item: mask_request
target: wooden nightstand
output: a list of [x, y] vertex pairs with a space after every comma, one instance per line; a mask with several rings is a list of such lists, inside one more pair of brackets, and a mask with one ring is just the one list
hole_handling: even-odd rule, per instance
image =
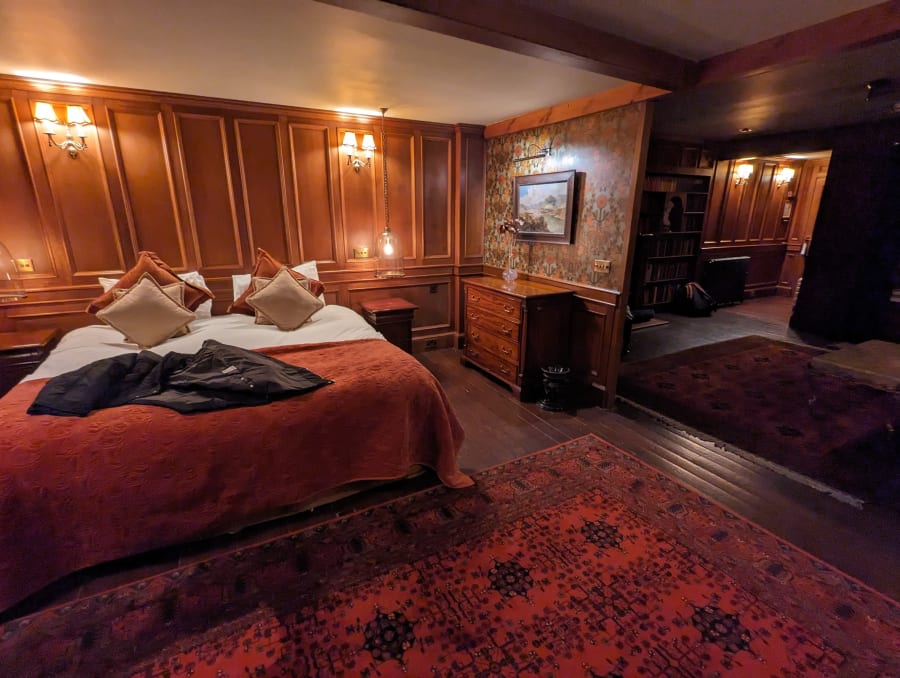
[[0, 332], [0, 395], [5, 394], [24, 377], [32, 372], [46, 357], [58, 339], [59, 330], [55, 329], [12, 332]]
[[393, 297], [361, 302], [361, 308], [364, 316], [371, 326], [383, 334], [388, 341], [409, 353], [413, 352], [411, 338], [413, 317], [418, 306], [400, 298]]

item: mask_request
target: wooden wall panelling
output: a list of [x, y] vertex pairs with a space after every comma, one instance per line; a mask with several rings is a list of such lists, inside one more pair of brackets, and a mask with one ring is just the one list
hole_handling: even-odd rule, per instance
[[64, 107], [69, 103], [83, 106], [88, 116], [95, 124], [88, 127], [86, 141], [89, 147], [73, 158], [66, 151], [41, 144], [41, 155], [50, 184], [55, 211], [64, 237], [73, 281], [91, 281], [99, 275], [119, 273], [127, 268], [130, 257], [126, 258], [125, 251], [132, 248], [126, 226], [117, 220], [111, 197], [102, 155], [103, 149], [99, 142], [98, 127], [104, 125], [105, 119], [97, 120], [103, 106], [93, 107], [90, 101], [81, 97], [56, 95], [48, 96], [34, 92], [29, 100], [29, 110], [33, 111], [36, 100], [47, 101], [56, 107], [58, 118], [65, 120]]
[[346, 305], [358, 311], [362, 302], [394, 296], [400, 297], [415, 304], [419, 307], [414, 316], [413, 329], [413, 340], [414, 352], [429, 349], [455, 347], [456, 335], [453, 319], [453, 303], [454, 287], [451, 276], [428, 276], [414, 280], [408, 278], [401, 282], [393, 280], [390, 286], [363, 282], [348, 285]]
[[[370, 167], [362, 167], [357, 173], [346, 161], [346, 157], [342, 152], [339, 175], [341, 218], [344, 228], [343, 256], [345, 260], [368, 265], [368, 260], [354, 258], [354, 248], [368, 248], [370, 255], [374, 253], [376, 233], [382, 231], [384, 223], [383, 208], [381, 198], [382, 186], [380, 182], [381, 176], [379, 169], [376, 178], [377, 161], [382, 149], [378, 149]], [[371, 128], [338, 128], [337, 138], [342, 140], [345, 131], [354, 131], [360, 139], [364, 133], [375, 134]], [[409, 239], [403, 243], [404, 248], [408, 247]]]
[[422, 256], [423, 260], [449, 257], [451, 252], [452, 227], [452, 192], [451, 188], [452, 166], [452, 140], [444, 137], [422, 136], [422, 214]]
[[707, 216], [703, 230], [703, 245], [719, 243], [723, 238], [723, 230], [724, 216], [729, 190], [733, 184], [732, 164], [726, 160], [715, 163], [710, 188]]
[[457, 126], [456, 137], [458, 164], [457, 172], [459, 209], [458, 210], [459, 228], [458, 233], [457, 264], [481, 263], [484, 251], [485, 178], [485, 142], [480, 128]]
[[134, 261], [139, 250], [154, 251], [173, 268], [187, 270], [188, 260], [169, 148], [166, 136], [162, 109], [158, 106], [115, 101], [107, 101], [106, 108], [112, 145], [111, 159], [114, 163], [126, 221], [131, 237], [132, 251], [128, 261]]
[[[417, 134], [411, 131], [387, 131], [386, 135], [388, 167], [388, 202], [391, 230], [397, 234], [400, 240], [405, 266], [421, 264], [422, 259], [421, 244], [421, 207], [423, 200], [419, 190], [423, 184], [419, 178], [417, 169], [422, 164], [417, 155]], [[376, 169], [375, 174], [378, 185], [377, 193], [380, 216], [378, 231], [373, 234], [373, 242], [384, 227], [383, 180], [383, 167], [380, 154], [385, 149], [378, 149], [375, 155]]]
[[614, 321], [617, 299], [598, 300], [576, 292], [575, 301], [572, 308], [570, 355], [569, 361], [573, 374], [582, 386], [583, 398], [588, 402], [595, 402], [604, 407], [610, 407], [614, 401], [616, 380], [619, 360], [610, 354], [611, 347], [621, 347], [621, 342], [613, 341]]
[[[52, 279], [59, 276], [47, 224], [40, 208], [37, 181], [26, 151], [24, 130], [19, 127], [15, 110], [15, 104], [11, 91], [0, 89], [0, 202], [3, 212], [0, 218], [0, 239], [7, 247], [14, 258], [30, 258], [34, 262], [35, 274], [24, 274], [26, 287], [38, 279]], [[34, 126], [30, 121], [25, 125]]]
[[241, 241], [238, 215], [232, 180], [231, 158], [228, 147], [225, 116], [218, 114], [176, 110], [175, 115], [191, 228], [196, 245], [197, 266], [205, 271], [223, 271], [243, 270], [248, 267], [245, 263]]
[[344, 263], [347, 259], [347, 248], [337, 248], [337, 242], [344, 242], [344, 231], [341, 210], [337, 209], [333, 187], [339, 185], [343, 165], [339, 162], [333, 162], [332, 151], [336, 146], [336, 141], [330, 141], [330, 128], [325, 125], [310, 125], [289, 121], [290, 155], [292, 168], [294, 211], [299, 237], [299, 260], [316, 260], [318, 264]]
[[243, 198], [244, 216], [249, 247], [248, 260], [253, 262], [256, 248], [260, 246], [282, 262], [299, 263], [299, 252], [294, 229], [291, 224], [286, 197], [286, 184], [279, 124], [277, 120], [255, 119], [240, 117], [234, 120], [234, 129]]

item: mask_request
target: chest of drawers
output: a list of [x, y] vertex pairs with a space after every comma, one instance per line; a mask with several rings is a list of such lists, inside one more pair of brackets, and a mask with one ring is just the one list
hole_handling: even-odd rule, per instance
[[465, 328], [465, 346], [460, 360], [465, 364], [475, 366], [505, 383], [523, 400], [533, 399], [542, 393], [542, 376], [539, 368], [551, 365], [565, 364], [568, 357], [569, 331], [572, 292], [564, 288], [531, 281], [515, 281], [508, 283], [499, 278], [479, 277], [464, 280]]

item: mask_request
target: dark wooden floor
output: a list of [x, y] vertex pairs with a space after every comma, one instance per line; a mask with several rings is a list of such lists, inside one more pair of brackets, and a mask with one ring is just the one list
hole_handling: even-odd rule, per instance
[[[676, 478], [719, 503], [890, 596], [900, 600], [900, 522], [897, 515], [868, 507], [858, 510], [714, 445], [663, 425], [622, 403], [613, 411], [592, 407], [572, 412], [550, 413], [530, 403], [519, 403], [506, 389], [476, 370], [460, 366], [458, 351], [448, 349], [424, 353], [417, 356], [440, 380], [467, 434], [459, 464], [469, 474], [589, 433], [597, 434]], [[1, 615], [2, 621], [123, 584], [194, 561], [289, 532], [434, 483], [432, 476], [396, 483], [293, 518], [281, 520], [234, 535], [102, 566], [70, 577]], [[772, 298], [748, 301], [739, 306], [718, 311], [712, 318], [693, 319], [662, 315], [671, 323], [634, 332], [628, 361], [748, 334], [760, 334], [792, 341], [815, 343], [815, 339], [801, 337], [785, 327], [790, 308], [789, 300]]]

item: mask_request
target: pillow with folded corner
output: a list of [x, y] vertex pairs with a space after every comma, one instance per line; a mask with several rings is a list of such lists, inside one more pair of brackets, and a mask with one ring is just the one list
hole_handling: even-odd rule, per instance
[[[114, 301], [112, 289], [127, 289], [133, 287], [144, 273], [149, 273], [159, 285], [175, 283], [181, 280], [175, 272], [153, 252], [141, 251], [135, 266], [125, 273], [113, 286], [91, 302], [87, 309], [88, 313], [95, 313]], [[185, 280], [185, 305], [189, 310], [194, 310], [203, 302], [214, 299], [214, 294], [204, 287]]]
[[[176, 276], [183, 281], [207, 289], [205, 278], [197, 270], [184, 273], [180, 273]], [[198, 319], [203, 319], [212, 317], [212, 300], [211, 299], [201, 303], [195, 310]], [[114, 278], [98, 277], [98, 281], [104, 293], [110, 290], [119, 282], [119, 278]], [[166, 289], [165, 284], [162, 288]], [[117, 291], [121, 289], [116, 287]], [[181, 303], [184, 303], [182, 298]]]
[[[250, 277], [273, 278], [285, 266], [261, 248], [258, 248], [255, 265]], [[254, 309], [247, 303], [247, 299], [254, 291], [248, 280], [248, 286], [240, 296], [228, 308], [228, 313], [241, 313], [254, 316]], [[325, 287], [320, 281], [310, 279], [310, 291], [316, 298], [324, 292]], [[298, 280], [307, 278], [301, 273], [288, 269], [288, 274]]]
[[[271, 282], [272, 278], [252, 278], [252, 286], [254, 291], [258, 291], [262, 289]], [[271, 325], [276, 324], [264, 314], [258, 310], [257, 310], [255, 314], [256, 318], [255, 319], [256, 324], [262, 324]], [[305, 289], [309, 290], [310, 281], [305, 279], [296, 281]], [[324, 307], [324, 302], [321, 303]]]
[[159, 344], [173, 336], [195, 318], [195, 314], [167, 294], [151, 275], [143, 275], [134, 286], [124, 291], [120, 297], [97, 312], [98, 319], [121, 332], [127, 340], [136, 344], [141, 348], [150, 348]]
[[247, 302], [258, 314], [262, 314], [280, 329], [286, 331], [297, 329], [302, 325], [317, 311], [324, 305], [292, 275], [290, 269], [285, 267], [278, 271], [268, 283], [261, 283], [261, 287], [247, 296]]
[[[183, 298], [185, 286], [183, 282], [169, 284], [160, 287], [171, 298], [183, 306]], [[171, 336], [176, 337], [186, 335], [191, 331], [187, 325]], [[119, 299], [128, 291], [123, 289], [115, 289], [113, 292], [115, 301]]]

